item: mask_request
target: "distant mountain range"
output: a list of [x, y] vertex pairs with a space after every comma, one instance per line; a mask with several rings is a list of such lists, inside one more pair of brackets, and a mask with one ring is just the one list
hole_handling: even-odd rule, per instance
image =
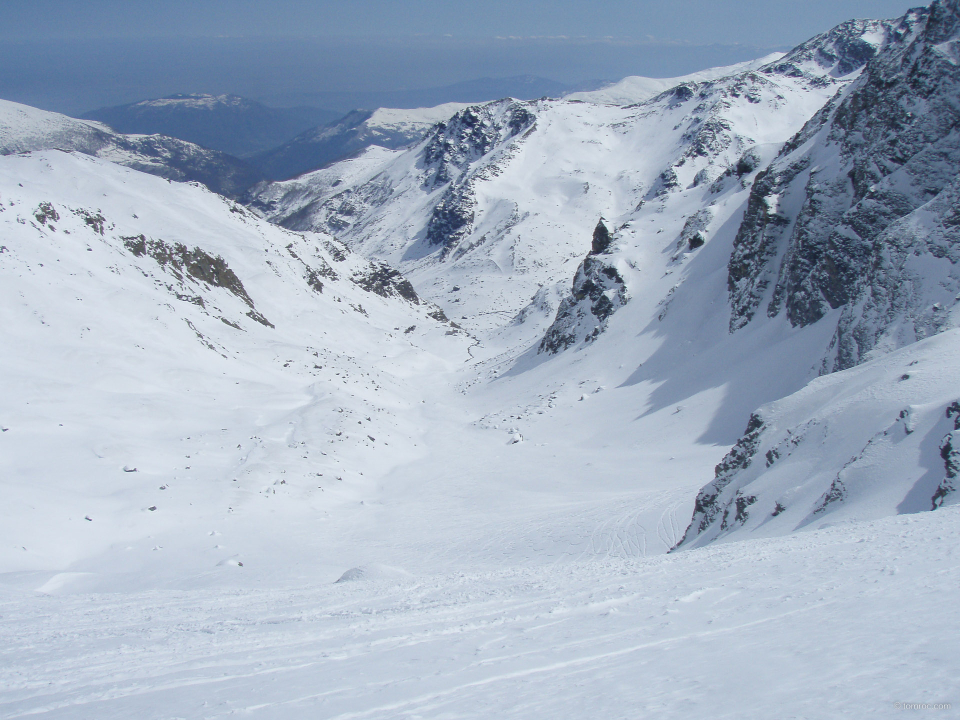
[[334, 121], [342, 114], [314, 107], [272, 108], [255, 101], [234, 95], [178, 94], [162, 98], [95, 110], [84, 114], [81, 118], [105, 123], [118, 132], [132, 134], [161, 134], [177, 138], [242, 158], [281, 145], [305, 130]]

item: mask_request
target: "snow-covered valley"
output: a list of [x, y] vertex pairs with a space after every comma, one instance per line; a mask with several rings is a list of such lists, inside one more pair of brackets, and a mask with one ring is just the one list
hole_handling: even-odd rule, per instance
[[781, 56], [666, 82], [633, 77], [591, 96], [451, 107], [449, 117], [408, 148], [378, 147], [290, 181], [260, 185], [245, 206], [194, 183], [179, 183], [116, 164], [108, 152], [75, 147], [79, 124], [9, 107], [4, 136], [19, 154], [0, 157], [0, 635], [0, 717], [115, 718], [384, 718], [889, 717], [904, 703], [956, 704], [959, 628], [948, 607], [956, 591], [960, 454], [960, 296], [956, 134], [960, 5], [939, 0], [898, 20], [849, 22]]

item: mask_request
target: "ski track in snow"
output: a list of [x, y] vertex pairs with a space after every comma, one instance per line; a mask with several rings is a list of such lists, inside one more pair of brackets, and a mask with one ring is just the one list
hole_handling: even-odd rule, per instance
[[126, 594], [39, 596], [5, 591], [1, 605], [0, 717], [99, 718], [253, 717], [272, 718], [689, 717], [691, 712], [715, 718], [871, 718], [892, 716], [894, 702], [955, 702], [957, 619], [941, 606], [960, 583], [958, 508], [833, 528], [788, 537], [736, 543], [648, 559], [618, 559], [382, 581], [260, 589], [161, 590]]

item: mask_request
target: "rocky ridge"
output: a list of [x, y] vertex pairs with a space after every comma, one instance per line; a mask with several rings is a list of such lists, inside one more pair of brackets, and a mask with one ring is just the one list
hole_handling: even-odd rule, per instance
[[744, 327], [760, 309], [770, 318], [783, 313], [794, 327], [802, 327], [831, 316], [839, 324], [824, 359], [823, 372], [848, 368], [868, 358], [874, 349], [891, 350], [950, 327], [960, 283], [958, 271], [956, 207], [960, 162], [958, 41], [960, 26], [956, 1], [935, 2], [928, 11], [911, 11], [896, 28], [889, 45], [868, 63], [862, 75], [804, 127], [755, 183], [729, 266], [732, 332]]

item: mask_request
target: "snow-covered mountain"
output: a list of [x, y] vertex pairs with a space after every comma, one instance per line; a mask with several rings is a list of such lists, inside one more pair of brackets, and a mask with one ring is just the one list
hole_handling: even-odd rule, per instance
[[[256, 206], [287, 227], [329, 231], [363, 254], [383, 259], [402, 269], [420, 290], [481, 339], [474, 356], [489, 358], [489, 372], [511, 378], [536, 373], [542, 382], [558, 382], [573, 365], [548, 358], [566, 352], [583, 353], [573, 363], [603, 371], [618, 386], [661, 383], [645, 400], [650, 408], [686, 401], [700, 390], [725, 385], [728, 393], [699, 439], [728, 444], [758, 406], [795, 393], [822, 372], [854, 365], [835, 361], [845, 327], [838, 310], [818, 324], [775, 312], [750, 324], [741, 299], [750, 289], [786, 304], [800, 302], [806, 285], [765, 279], [790, 263], [792, 228], [807, 224], [826, 234], [828, 216], [824, 201], [791, 200], [785, 188], [813, 188], [843, 204], [843, 190], [832, 195], [826, 173], [842, 184], [851, 168], [828, 158], [855, 154], [840, 148], [831, 118], [857, 111], [870, 115], [843, 136], [858, 144], [862, 164], [878, 162], [864, 146], [891, 137], [877, 117], [905, 104], [892, 65], [929, 79], [925, 84], [903, 80], [932, 112], [918, 113], [914, 153], [934, 151], [913, 184], [932, 192], [957, 175], [959, 164], [935, 149], [954, 124], [949, 2], [890, 21], [850, 21], [766, 62], [703, 73], [639, 103], [620, 104], [611, 96], [530, 102], [507, 100], [464, 109], [407, 151], [368, 153], [290, 182], [260, 188]], [[862, 279], [897, 308], [904, 293], [940, 324], [904, 334], [902, 321], [892, 316], [888, 323], [908, 342], [950, 327], [955, 294], [950, 224], [909, 220], [876, 242], [877, 261], [862, 253], [862, 266], [833, 283], [852, 297]], [[928, 506], [946, 476], [941, 463], [940, 476], [915, 489], [918, 474], [896, 473], [862, 504], [848, 502], [841, 515], [867, 517]], [[925, 418], [932, 430], [913, 439], [938, 444], [946, 432], [932, 419], [944, 416], [955, 392], [945, 371], [926, 390], [938, 399]], [[792, 511], [764, 527], [774, 534], [831, 514], [840, 504], [820, 509], [791, 501]], [[715, 520], [728, 534], [742, 479], [715, 503], [705, 527]], [[863, 446], [857, 433], [835, 439], [840, 466], [823, 465], [832, 479]], [[805, 397], [793, 412], [810, 420], [835, 411]], [[897, 446], [886, 462], [920, 468], [909, 443]], [[950, 189], [924, 212], [950, 213]], [[864, 101], [864, 88], [893, 88], [889, 98]], [[803, 492], [818, 497], [830, 493], [811, 478]], [[793, 425], [764, 435], [777, 444]], [[881, 425], [904, 408], [875, 413]], [[908, 70], [901, 58], [923, 58], [932, 58]], [[863, 426], [870, 438], [888, 428]], [[925, 282], [933, 288], [929, 297], [916, 294]], [[781, 499], [756, 496], [776, 508]], [[914, 209], [895, 197], [891, 205]], [[923, 242], [930, 259], [913, 246]], [[767, 237], [784, 238], [776, 248]], [[909, 285], [899, 278], [912, 271]]]
[[459, 109], [410, 147], [372, 147], [295, 180], [259, 185], [249, 206], [75, 152], [43, 151], [0, 157], [0, 486], [6, 511], [0, 527], [0, 590], [3, 606], [0, 707], [9, 715], [153, 717], [634, 717], [882, 717], [918, 702], [946, 710], [959, 664], [951, 612], [960, 460], [960, 338], [956, 258], [958, 0], [939, 0], [892, 21], [850, 21], [766, 63], [705, 73], [642, 100], [503, 100]]
[[336, 120], [341, 115], [331, 111], [308, 107], [272, 108], [255, 101], [234, 95], [180, 94], [113, 107], [103, 108], [85, 113], [82, 118], [105, 123], [122, 134], [159, 134], [177, 138], [242, 158], [262, 152], [283, 144], [305, 130]]
[[371, 146], [392, 149], [403, 147], [417, 141], [435, 124], [446, 120], [466, 105], [455, 103], [448, 103], [436, 107], [407, 110], [387, 108], [353, 111], [335, 123], [307, 130], [288, 142], [254, 157], [250, 161], [268, 176], [277, 179], [291, 178], [358, 153]]
[[73, 118], [0, 99], [0, 155], [51, 149], [80, 152], [172, 180], [200, 182], [216, 192], [234, 198], [263, 178], [257, 171], [235, 157], [181, 140], [160, 135], [123, 135], [98, 122]]
[[[811, 120], [755, 183], [729, 264], [731, 331], [742, 332], [760, 311], [772, 319], [785, 318], [794, 328], [822, 324], [832, 329], [828, 345], [824, 347], [822, 372], [851, 368], [874, 357], [880, 359], [809, 388], [754, 416], [739, 443], [717, 468], [715, 480], [701, 491], [685, 543], [697, 544], [738, 531], [786, 532], [829, 515], [861, 517], [879, 513], [914, 512], [957, 501], [956, 417], [959, 413], [955, 339], [960, 320], [960, 285], [957, 210], [960, 164], [958, 95], [960, 91], [960, 3], [946, 0], [909, 16], [901, 39], [876, 56], [857, 80]], [[949, 330], [944, 337], [914, 343]], [[766, 451], [766, 469], [756, 457]]]
[[295, 234], [269, 224], [238, 205], [197, 186], [166, 181], [84, 155], [49, 151], [0, 158], [0, 265], [4, 340], [0, 345], [3, 446], [0, 476], [7, 507], [18, 510], [4, 521], [3, 572], [59, 566], [117, 552], [116, 542], [137, 548], [121, 564], [142, 562], [159, 545], [179, 568], [227, 563], [235, 552], [209, 550], [220, 557], [190, 559], [216, 518], [228, 513], [245, 516], [243, 535], [282, 506], [287, 530], [343, 504], [358, 501], [382, 448], [394, 463], [417, 454], [416, 408], [403, 376], [407, 365], [429, 364], [437, 347], [463, 354], [467, 342], [394, 271], [356, 256], [328, 236]]
[[488, 315], [482, 326], [505, 325], [539, 294], [535, 306], [548, 316], [557, 308], [557, 287], [567, 286], [590, 247], [593, 228], [602, 215], [615, 230], [629, 224], [633, 255], [645, 251], [650, 233], [677, 239], [687, 218], [698, 213], [704, 239], [738, 211], [751, 179], [828, 99], [855, 76], [858, 64], [894, 34], [893, 23], [850, 22], [762, 68], [698, 82], [686, 82], [643, 103], [624, 107], [551, 99], [524, 103], [508, 100], [464, 109], [414, 147], [396, 156], [378, 155], [384, 165], [374, 173], [370, 155], [353, 161], [364, 170], [333, 170], [341, 181], [331, 193], [330, 171], [262, 189], [255, 201], [276, 222], [295, 229], [326, 229], [366, 255], [379, 257], [403, 269], [426, 294], [454, 314], [476, 322], [493, 302], [503, 323]]
[[652, 78], [640, 76], [630, 76], [595, 90], [569, 93], [564, 95], [564, 99], [599, 104], [624, 105], [636, 104], [650, 99], [665, 91], [684, 83], [693, 83], [718, 79], [758, 69], [775, 61], [782, 57], [785, 53], [774, 53], [759, 59], [740, 63], [735, 65], [712, 68], [682, 76], [670, 78]]

